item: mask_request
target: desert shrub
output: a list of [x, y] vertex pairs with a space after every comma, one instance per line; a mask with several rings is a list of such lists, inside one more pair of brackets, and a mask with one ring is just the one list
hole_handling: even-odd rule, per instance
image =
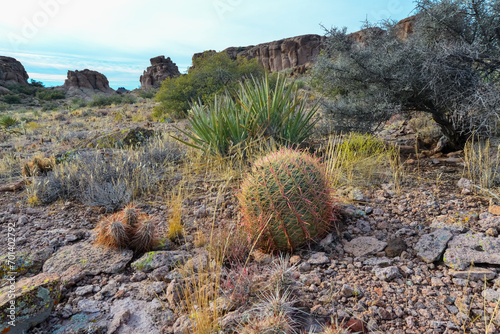
[[345, 136], [335, 136], [330, 139], [326, 150], [325, 163], [327, 170], [328, 176], [333, 187], [348, 186], [357, 186], [367, 187], [386, 182], [394, 182], [397, 186], [401, 181], [403, 172], [399, 157], [399, 151], [394, 147], [386, 144], [381, 140], [372, 135], [351, 133]]
[[448, 140], [450, 149], [461, 149], [473, 130], [482, 135], [493, 135], [498, 132], [500, 103], [499, 85], [500, 55], [500, 8], [496, 2], [465, 0], [438, 1], [418, 0], [414, 33], [406, 39], [399, 38], [396, 23], [388, 23], [383, 26], [386, 30], [367, 25], [364, 31], [364, 40], [360, 43], [347, 35], [345, 30], [334, 28], [329, 31], [323, 50], [313, 70], [313, 82], [316, 88], [328, 97], [323, 106], [324, 114], [334, 122], [337, 131], [348, 132], [352, 131], [367, 132], [373, 131], [395, 114], [420, 111], [430, 114]]
[[21, 98], [19, 95], [13, 94], [7, 94], [2, 97], [2, 99], [3, 101], [9, 104], [20, 104], [21, 102]]
[[138, 96], [145, 99], [149, 99], [154, 97], [156, 92], [155, 91], [154, 89], [139, 89], [137, 92]]
[[1, 102], [0, 103], [0, 112], [6, 111], [8, 108], [9, 107], [7, 103]]
[[42, 106], [41, 111], [48, 111], [57, 110], [59, 106], [56, 102], [52, 101], [46, 101]]
[[335, 218], [335, 213], [331, 191], [327, 178], [325, 167], [314, 158], [306, 153], [289, 149], [282, 149], [258, 160], [242, 184], [238, 198], [242, 209], [243, 223], [253, 240], [258, 240], [259, 247], [265, 250], [291, 251], [300, 247], [310, 241], [324, 236], [330, 229]]
[[87, 103], [83, 98], [79, 97], [73, 97], [71, 100], [70, 104], [70, 108], [73, 110], [84, 107], [88, 104]]
[[227, 90], [231, 90], [235, 88], [240, 79], [251, 76], [259, 77], [264, 74], [264, 69], [258, 64], [256, 59], [251, 60], [243, 59], [232, 60], [226, 53], [208, 53], [193, 60], [193, 66], [189, 69], [187, 74], [174, 78], [166, 78], [155, 97], [158, 102], [161, 102], [161, 106], [155, 109], [153, 116], [158, 119], [166, 117], [175, 118], [181, 118], [186, 116], [191, 102], [199, 100], [203, 103], [208, 104], [214, 100], [215, 96], [223, 93]]
[[36, 92], [36, 96], [38, 99], [46, 101], [50, 101], [60, 99], [64, 99], [66, 94], [62, 91], [54, 90], [40, 90]]
[[316, 110], [316, 105], [307, 111], [305, 99], [299, 101], [295, 94], [296, 90], [293, 83], [287, 84], [286, 79], [281, 76], [276, 81], [275, 86], [271, 86], [267, 77], [260, 79], [253, 78], [242, 82], [235, 98], [233, 98], [228, 94], [215, 98], [214, 102], [208, 106], [204, 105], [200, 102], [193, 104], [189, 117], [189, 132], [184, 132], [193, 142], [193, 146], [207, 153], [224, 156], [230, 154], [233, 148], [242, 146], [262, 138], [272, 138], [283, 145], [295, 145], [306, 141], [312, 133], [315, 122], [314, 117]]
[[40, 88], [37, 84], [34, 85], [30, 84], [26, 85], [20, 84], [15, 84], [11, 85], [7, 85], [6, 88], [7, 88], [12, 92], [16, 94], [22, 94], [30, 96], [34, 96], [36, 93]]

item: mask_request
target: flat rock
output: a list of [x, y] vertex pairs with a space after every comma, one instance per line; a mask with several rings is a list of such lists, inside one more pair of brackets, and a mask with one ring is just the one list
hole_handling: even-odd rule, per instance
[[386, 242], [380, 241], [373, 237], [358, 237], [344, 244], [344, 251], [352, 254], [356, 257], [361, 257], [377, 253], [383, 251], [387, 244]]
[[400, 276], [400, 273], [398, 268], [394, 266], [389, 266], [391, 267], [380, 268], [378, 267], [373, 269], [373, 271], [378, 279], [386, 281], [390, 281], [394, 279], [395, 278]]
[[461, 233], [463, 233], [467, 231], [467, 227], [463, 223], [451, 216], [446, 215], [442, 215], [437, 217], [436, 217], [431, 224], [431, 228], [436, 229], [449, 229], [453, 234], [457, 235]]
[[46, 248], [41, 250], [29, 252], [17, 252], [13, 261], [15, 264], [15, 268], [13, 269], [8, 266], [8, 261], [9, 255], [7, 254], [0, 257], [0, 277], [4, 277], [9, 272], [16, 272], [18, 277], [27, 273], [30, 274], [37, 274], [41, 271], [43, 263], [51, 256], [52, 252], [51, 248]]
[[441, 257], [448, 243], [453, 236], [453, 234], [450, 230], [446, 229], [439, 229], [429, 234], [423, 235], [420, 239], [415, 246], [416, 251], [418, 256], [427, 263], [431, 263], [439, 260]]
[[317, 253], [313, 253], [308, 261], [309, 264], [316, 265], [326, 264], [331, 262], [330, 259], [326, 256], [324, 252], [315, 252]]
[[[9, 285], [3, 287], [0, 291], [0, 333], [24, 333], [30, 328], [44, 321], [49, 315], [53, 308], [54, 304], [58, 302], [60, 295], [60, 276], [56, 274], [42, 273], [36, 276], [19, 280], [12, 291]], [[12, 312], [15, 316], [15, 326], [13, 326], [10, 317]], [[9, 298], [13, 291], [15, 295], [15, 299]]]
[[182, 264], [189, 259], [190, 255], [184, 251], [155, 251], [146, 253], [140, 258], [132, 263], [131, 265], [134, 270], [144, 272], [149, 272], [155, 269], [162, 267], [168, 267], [172, 269], [177, 265]]
[[44, 263], [43, 268], [43, 272], [52, 273], [62, 273], [74, 265], [78, 266], [82, 272], [94, 276], [103, 273], [113, 274], [122, 271], [131, 260], [133, 256], [133, 250], [116, 250], [99, 246], [95, 246], [88, 242], [82, 242], [72, 245], [63, 247]]
[[450, 270], [449, 271], [449, 275], [450, 275], [455, 278], [466, 279], [473, 281], [478, 281], [491, 280], [495, 278], [496, 276], [496, 272], [485, 268], [482, 268], [474, 267], [464, 271]]
[[[111, 305], [110, 312], [113, 316], [113, 318], [108, 329], [108, 333], [141, 333], [147, 331], [147, 333], [156, 334], [161, 334], [161, 328], [166, 324], [173, 324], [174, 316], [172, 312], [164, 307], [158, 298], [153, 299], [153, 301], [149, 302], [141, 300], [137, 300], [129, 297], [123, 299], [117, 300]], [[126, 316], [128, 312], [130, 315]], [[114, 331], [109, 331], [111, 329]]]
[[472, 264], [500, 265], [500, 238], [489, 237], [483, 234], [466, 233], [455, 237], [450, 241], [447, 249], [444, 255], [444, 261], [446, 265], [455, 270], [464, 270]]
[[488, 289], [487, 289], [482, 292], [482, 296], [483, 296], [485, 300], [494, 303], [498, 303], [500, 300], [500, 290]]

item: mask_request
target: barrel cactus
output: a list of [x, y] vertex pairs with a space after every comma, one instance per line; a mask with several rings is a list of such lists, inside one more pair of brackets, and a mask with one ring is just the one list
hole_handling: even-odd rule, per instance
[[253, 240], [257, 240], [258, 246], [264, 250], [291, 251], [300, 247], [312, 240], [320, 238], [327, 234], [335, 220], [336, 213], [331, 189], [328, 184], [325, 168], [317, 159], [304, 152], [284, 148], [258, 160], [241, 186], [241, 190], [238, 196], [242, 213], [243, 223]]

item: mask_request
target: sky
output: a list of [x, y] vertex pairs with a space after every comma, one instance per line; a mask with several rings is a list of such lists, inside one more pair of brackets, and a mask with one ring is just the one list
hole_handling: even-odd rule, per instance
[[413, 0], [307, 0], [186, 0], [182, 1], [166, 0], [10, 0], [2, 2], [2, 18], [0, 22], [0, 55], [14, 57], [23, 64], [31, 79], [41, 81], [47, 86], [63, 85], [68, 70], [82, 70], [86, 68], [106, 74], [112, 88], [124, 87], [131, 90], [140, 86], [139, 77], [150, 64], [149, 59], [162, 54], [171, 58], [184, 73], [191, 64], [191, 58], [194, 53], [209, 50], [220, 51], [228, 47], [253, 45], [305, 34], [325, 34], [324, 27], [347, 27], [349, 33], [360, 29], [363, 21], [377, 22], [384, 19], [400, 20], [411, 15], [414, 5]]

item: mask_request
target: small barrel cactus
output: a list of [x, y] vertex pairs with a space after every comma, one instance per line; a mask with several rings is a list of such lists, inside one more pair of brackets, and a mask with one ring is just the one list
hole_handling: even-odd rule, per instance
[[315, 158], [305, 152], [289, 149], [282, 149], [258, 160], [241, 186], [241, 190], [238, 196], [241, 207], [244, 225], [254, 240], [258, 239], [258, 246], [265, 250], [292, 251], [302, 246], [311, 240], [320, 238], [327, 234], [335, 219], [336, 213], [331, 189], [329, 186], [323, 165]]

